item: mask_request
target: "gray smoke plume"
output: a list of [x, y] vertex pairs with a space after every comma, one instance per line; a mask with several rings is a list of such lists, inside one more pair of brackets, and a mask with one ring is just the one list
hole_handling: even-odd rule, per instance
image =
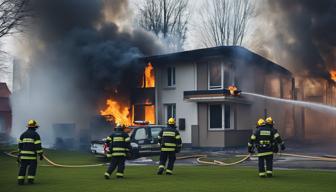
[[258, 12], [264, 18], [265, 26], [258, 29], [256, 35], [259, 40], [259, 52], [266, 56], [287, 67], [297, 74], [307, 74], [320, 76], [324, 76], [328, 75], [328, 70], [336, 68], [336, 0], [325, 0], [321, 1], [313, 0], [267, 0], [262, 2]]
[[31, 5], [34, 12], [31, 31], [26, 38], [30, 45], [29, 49], [25, 51], [30, 53], [29, 58], [29, 71], [25, 89], [14, 93], [12, 100], [14, 115], [14, 136], [24, 129], [25, 120], [32, 118], [41, 123], [41, 132], [50, 139], [51, 144], [54, 140], [51, 127], [55, 123], [75, 123], [77, 128], [88, 128], [90, 123], [90, 117], [98, 114], [105, 100], [118, 89], [119, 92], [127, 92], [137, 86], [137, 75], [142, 72], [144, 65], [136, 62], [138, 57], [160, 53], [163, 49], [161, 45], [153, 35], [139, 29], [133, 29], [129, 27], [120, 27], [120, 23], [125, 22], [129, 13], [127, 0], [33, 0]]

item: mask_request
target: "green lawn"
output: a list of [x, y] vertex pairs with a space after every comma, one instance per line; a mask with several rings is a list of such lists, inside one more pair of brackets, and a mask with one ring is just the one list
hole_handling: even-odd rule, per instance
[[[266, 179], [262, 179], [257, 176], [256, 169], [241, 167], [225, 167], [203, 166], [177, 166], [173, 176], [156, 176], [156, 167], [150, 166], [134, 166], [126, 168], [126, 179], [118, 180], [114, 178], [107, 180], [103, 179], [103, 174], [107, 167], [74, 168], [39, 167], [35, 185], [31, 186], [16, 186], [17, 169], [18, 169], [15, 159], [6, 156], [1, 153], [0, 158], [0, 192], [14, 192], [18, 191], [27, 192], [47, 192], [51, 191], [70, 192], [98, 192], [121, 191], [144, 191], [148, 192], [157, 191], [173, 192], [177, 191], [198, 192], [196, 191], [255, 192], [311, 192], [315, 192], [319, 191], [324, 192], [334, 192], [336, 189], [336, 172], [296, 170], [275, 170], [275, 178]], [[97, 159], [87, 154], [51, 151], [47, 151], [50, 158], [60, 163], [65, 163], [69, 164], [76, 163], [82, 164], [101, 163]]]

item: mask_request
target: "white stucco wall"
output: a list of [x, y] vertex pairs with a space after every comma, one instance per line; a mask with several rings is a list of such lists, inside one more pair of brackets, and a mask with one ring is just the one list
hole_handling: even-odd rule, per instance
[[[196, 64], [190, 63], [177, 63], [170, 65], [162, 65], [158, 66], [156, 76], [157, 74], [157, 84], [158, 84], [156, 92], [156, 107], [161, 109], [157, 109], [158, 121], [159, 124], [165, 124], [166, 116], [165, 104], [169, 104], [176, 103], [176, 119], [185, 118], [186, 122], [186, 130], [180, 130], [181, 138], [182, 136], [183, 143], [191, 143], [191, 125], [198, 125], [197, 112], [197, 103], [190, 102], [184, 101], [183, 96], [184, 91], [189, 91], [197, 89]], [[176, 83], [175, 88], [167, 88], [167, 74], [166, 70], [168, 66], [175, 67]]]

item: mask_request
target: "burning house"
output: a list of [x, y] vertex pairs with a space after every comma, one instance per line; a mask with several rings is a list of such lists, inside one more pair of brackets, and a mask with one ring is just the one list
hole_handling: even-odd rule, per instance
[[253, 99], [246, 96], [235, 96], [224, 94], [225, 88], [234, 85], [246, 92], [258, 93], [281, 98], [292, 99], [292, 76], [290, 72], [284, 68], [242, 47], [228, 46], [195, 50], [155, 56], [143, 58], [143, 61], [149, 65], [153, 65], [155, 73], [155, 123], [164, 125], [169, 117], [175, 117], [177, 121], [184, 143], [196, 147], [232, 147], [245, 145], [247, 140], [255, 126], [256, 119], [264, 117], [267, 114], [271, 114], [277, 122], [277, 128], [285, 134], [290, 134], [294, 124], [293, 117], [293, 108], [290, 106], [279, 107], [279, 105], [262, 100]]
[[0, 132], [1, 142], [2, 142], [6, 139], [2, 137], [8, 137], [11, 131], [12, 119], [12, 112], [9, 98], [11, 93], [6, 84], [7, 83], [0, 83]]

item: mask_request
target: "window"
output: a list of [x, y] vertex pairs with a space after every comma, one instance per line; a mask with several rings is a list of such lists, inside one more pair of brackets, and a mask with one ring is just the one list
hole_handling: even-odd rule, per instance
[[144, 140], [148, 138], [148, 136], [146, 132], [145, 128], [140, 128], [138, 129], [137, 129], [134, 139], [137, 140]]
[[170, 87], [174, 87], [176, 83], [175, 76], [175, 67], [168, 67], [167, 70], [167, 86]]
[[210, 125], [209, 129], [222, 129], [222, 105], [210, 105], [209, 108]]
[[213, 104], [209, 105], [209, 129], [211, 130], [222, 129], [233, 129], [233, 120], [234, 114], [232, 106], [228, 104]]
[[208, 74], [209, 78], [208, 79], [209, 85], [209, 89], [220, 89], [224, 86], [222, 85], [223, 79], [223, 73], [222, 64], [220, 63], [212, 63], [207, 66], [209, 67]]
[[168, 119], [172, 117], [175, 118], [176, 118], [176, 105], [174, 104], [167, 104], [166, 107], [166, 121], [168, 121]]
[[151, 134], [152, 138], [155, 138], [153, 139], [158, 138], [158, 136], [160, 132], [162, 129], [163, 128], [156, 128], [152, 127], [151, 130]]

